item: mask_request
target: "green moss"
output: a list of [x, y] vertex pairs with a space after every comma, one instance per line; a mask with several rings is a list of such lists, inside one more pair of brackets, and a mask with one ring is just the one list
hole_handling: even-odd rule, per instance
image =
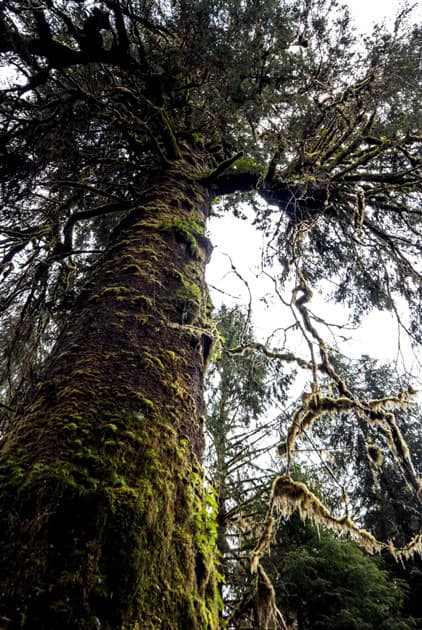
[[136, 263], [132, 263], [125, 265], [122, 267], [122, 271], [130, 271], [134, 273], [135, 275], [139, 275], [143, 276], [144, 272], [140, 265]]
[[[97, 300], [103, 295], [113, 296], [117, 302], [128, 302], [140, 304], [145, 308], [151, 309], [153, 306], [153, 300], [151, 297], [143, 295], [137, 295], [131, 287], [110, 286], [105, 288], [98, 294], [93, 295], [90, 299], [90, 301]], [[119, 317], [125, 316], [121, 310], [116, 312], [119, 313]]]
[[193, 495], [193, 512], [195, 539], [198, 549], [203, 556], [204, 566], [208, 571], [214, 567], [214, 557], [216, 545], [217, 533], [217, 520], [216, 520], [218, 509], [215, 490], [211, 487], [205, 493], [203, 489], [203, 477], [197, 473], [193, 472], [189, 474], [189, 480]]
[[262, 170], [262, 166], [254, 159], [250, 157], [246, 156], [240, 158], [236, 161], [234, 165], [234, 169], [238, 170], [245, 169], [255, 169]]
[[145, 363], [146, 367], [157, 367], [161, 370], [164, 370], [164, 365], [160, 358], [151, 353], [150, 351], [146, 350], [142, 350], [141, 356], [144, 363]]
[[175, 291], [173, 296], [181, 318], [181, 323], [191, 324], [195, 323], [201, 315], [202, 289], [195, 283], [184, 280], [182, 287], [181, 287]]
[[132, 431], [128, 430], [127, 430], [123, 432], [123, 435], [132, 441], [136, 441], [137, 439], [136, 433]]
[[173, 267], [170, 271], [169, 269], [169, 277], [175, 279], [181, 283], [183, 283], [184, 279], [184, 275], [181, 272], [174, 268]]
[[116, 295], [127, 294], [132, 292], [132, 289], [124, 286], [110, 286], [112, 287], [107, 287], [102, 290], [102, 294], [107, 295]]
[[186, 387], [181, 385], [178, 380], [169, 384], [170, 388], [174, 395], [174, 396], [179, 398], [182, 400], [186, 400], [190, 395], [189, 391]]
[[157, 231], [166, 233], [173, 232], [178, 239], [185, 243], [191, 256], [197, 260], [201, 260], [202, 252], [199, 242], [205, 237], [205, 227], [192, 217], [169, 216], [165, 216], [161, 219], [151, 220], [142, 222], [143, 227], [151, 228]]
[[137, 400], [139, 400], [142, 405], [142, 406], [146, 411], [150, 410], [150, 411], [155, 409], [155, 406], [153, 401], [147, 398], [140, 393], [138, 392], [134, 392], [136, 396]]
[[195, 132], [192, 134], [192, 138], [194, 143], [202, 148], [205, 146], [206, 141], [204, 137], [202, 135]]
[[64, 431], [73, 432], [77, 430], [78, 429], [78, 425], [74, 422], [70, 422], [70, 423], [65, 424], [63, 428]]
[[116, 433], [118, 430], [117, 424], [109, 423], [104, 426], [104, 430], [108, 431], [112, 433]]
[[164, 360], [168, 358], [173, 361], [175, 361], [177, 358], [177, 353], [171, 350], [162, 350], [161, 353], [164, 358]]
[[83, 393], [81, 389], [75, 387], [69, 386], [67, 386], [62, 389], [59, 393], [60, 398], [68, 397], [70, 398], [76, 396], [76, 397], [82, 394]]

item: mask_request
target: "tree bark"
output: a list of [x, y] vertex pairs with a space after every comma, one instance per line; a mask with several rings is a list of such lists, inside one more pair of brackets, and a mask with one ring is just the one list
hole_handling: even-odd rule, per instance
[[182, 161], [151, 179], [137, 210], [125, 218], [83, 290], [72, 315], [54, 347], [38, 384], [27, 400], [22, 413], [4, 439], [0, 455], [0, 523], [0, 626], [6, 628], [67, 629], [201, 629], [218, 627], [218, 594], [214, 563], [215, 526], [208, 512], [203, 491], [201, 461], [203, 446], [203, 371], [211, 340], [208, 323], [208, 296], [203, 275], [211, 247], [204, 231], [211, 198], [206, 188], [195, 182], [190, 164]]

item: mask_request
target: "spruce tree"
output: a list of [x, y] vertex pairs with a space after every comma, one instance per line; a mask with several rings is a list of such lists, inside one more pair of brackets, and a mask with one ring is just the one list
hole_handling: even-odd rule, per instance
[[[256, 205], [255, 224], [267, 234], [273, 254], [284, 266], [284, 276], [296, 275], [295, 304], [310, 335], [314, 334], [306, 307], [313, 284], [336, 273], [341, 282], [335, 298], [355, 303], [357, 315], [372, 306], [393, 308], [398, 294], [404, 297], [415, 314], [409, 333], [417, 340], [418, 276], [413, 263], [418, 251], [420, 177], [420, 29], [399, 19], [392, 34], [379, 30], [363, 48], [355, 48], [347, 14], [329, 0], [294, 2], [257, 1], [71, 0], [9, 0], [0, 4], [0, 54], [7, 70], [1, 103], [1, 324], [3, 420], [0, 472], [1, 522], [0, 615], [4, 628], [217, 628], [219, 623], [214, 551], [215, 531], [203, 491], [203, 375], [212, 350], [213, 334], [204, 270], [212, 249], [205, 230], [212, 202], [218, 195], [234, 201], [258, 195], [267, 205]], [[340, 401], [348, 397], [320, 344], [321, 370], [332, 377]]]

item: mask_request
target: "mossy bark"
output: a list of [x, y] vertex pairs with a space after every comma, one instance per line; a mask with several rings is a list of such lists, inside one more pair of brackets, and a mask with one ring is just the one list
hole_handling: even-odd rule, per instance
[[0, 454], [0, 627], [48, 629], [209, 629], [218, 627], [218, 595], [214, 563], [215, 528], [207, 508], [202, 485], [201, 458], [203, 449], [202, 390], [204, 363], [210, 340], [207, 325], [207, 294], [203, 275], [210, 248], [204, 232], [210, 198], [206, 189], [194, 182], [190, 166], [182, 162], [151, 180], [137, 210], [125, 219], [81, 294], [70, 321], [61, 334], [44, 369], [43, 375], [5, 439]]

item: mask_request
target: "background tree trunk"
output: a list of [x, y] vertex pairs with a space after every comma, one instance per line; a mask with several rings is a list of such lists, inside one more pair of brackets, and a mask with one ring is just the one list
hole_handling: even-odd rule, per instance
[[201, 458], [204, 444], [202, 389], [204, 362], [211, 345], [207, 327], [208, 298], [203, 275], [210, 248], [204, 229], [209, 205], [208, 192], [186, 174], [185, 164], [152, 179], [136, 211], [132, 212], [116, 231], [107, 250], [84, 289], [71, 318], [54, 347], [42, 377], [5, 440], [1, 453], [1, 628], [102, 628], [112, 630], [119, 628], [217, 628], [217, 590], [214, 569], [214, 527], [207, 512], [202, 486]]

